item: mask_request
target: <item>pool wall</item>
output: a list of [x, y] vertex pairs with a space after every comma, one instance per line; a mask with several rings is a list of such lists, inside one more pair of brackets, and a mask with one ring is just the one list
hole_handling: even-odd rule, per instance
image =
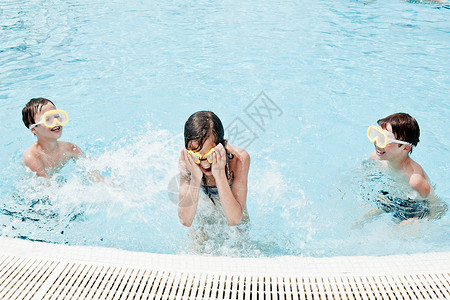
[[450, 253], [446, 252], [421, 254], [372, 257], [365, 256], [316, 258], [312, 257], [240, 258], [157, 254], [127, 251], [109, 248], [71, 246], [36, 242], [0, 237], [0, 299], [183, 299], [450, 299]]

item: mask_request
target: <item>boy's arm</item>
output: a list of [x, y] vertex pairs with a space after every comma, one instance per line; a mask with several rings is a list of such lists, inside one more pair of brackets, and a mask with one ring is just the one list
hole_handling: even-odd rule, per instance
[[431, 187], [427, 179], [423, 176], [419, 174], [414, 174], [410, 176], [409, 184], [413, 189], [419, 193], [422, 198], [427, 198], [429, 195], [431, 191]]
[[68, 148], [69, 153], [70, 151], [71, 157], [72, 158], [76, 159], [79, 158], [82, 154], [83, 156], [83, 152], [76, 144], [70, 143], [68, 145], [69, 150]]
[[[68, 150], [71, 156], [71, 158], [76, 159], [77, 159], [83, 155], [84, 155], [83, 151], [75, 144], [71, 143], [68, 143]], [[88, 173], [88, 177], [91, 182], [103, 182], [105, 181], [104, 177], [100, 175], [100, 174], [97, 170], [93, 170], [89, 172]]]
[[40, 160], [34, 155], [30, 153], [24, 153], [23, 158], [23, 164], [27, 167], [38, 176], [46, 178], [50, 178], [50, 177], [46, 171], [44, 166]]

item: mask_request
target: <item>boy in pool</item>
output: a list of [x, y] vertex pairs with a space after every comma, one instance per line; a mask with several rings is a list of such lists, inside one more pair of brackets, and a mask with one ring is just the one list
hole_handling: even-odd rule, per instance
[[[209, 205], [212, 210], [221, 210], [229, 226], [233, 226], [248, 221], [246, 208], [247, 180], [250, 163], [249, 154], [244, 150], [228, 143], [224, 138], [224, 131], [221, 121], [214, 113], [207, 111], [199, 111], [190, 116], [185, 125], [184, 132], [185, 146], [182, 150], [179, 160], [180, 170], [179, 204], [178, 213], [180, 222], [187, 227], [191, 226], [195, 216], [200, 210], [202, 214], [207, 213], [205, 205]], [[199, 204], [199, 194], [201, 189], [208, 195], [209, 199], [206, 203]]]
[[379, 126], [369, 126], [367, 134], [370, 141], [374, 143], [375, 150], [370, 156], [370, 158], [380, 163], [388, 168], [396, 171], [404, 177], [411, 188], [415, 190], [422, 198], [427, 198], [433, 190], [422, 167], [409, 156], [412, 151], [413, 147], [417, 146], [419, 141], [420, 131], [419, 126], [416, 120], [408, 114], [404, 113], [396, 113], [377, 121]]
[[62, 134], [63, 126], [67, 124], [68, 118], [67, 113], [61, 110], [57, 110], [53, 102], [44, 98], [32, 98], [26, 105], [22, 111], [23, 122], [37, 138], [37, 142], [31, 145], [23, 154], [23, 164], [38, 176], [50, 178], [52, 174], [62, 167], [71, 159], [76, 159], [83, 153], [78, 146], [70, 142], [58, 141]]
[[[385, 190], [379, 191], [377, 202], [378, 208], [367, 213], [366, 216], [374, 216], [383, 212], [392, 213], [395, 220], [401, 222], [421, 219], [425, 218], [438, 218], [446, 212], [447, 206], [436, 196], [422, 167], [409, 156], [413, 147], [417, 145], [419, 141], [420, 131], [417, 121], [407, 113], [396, 113], [377, 121], [379, 126], [369, 126], [367, 133], [369, 140], [374, 143], [375, 150], [369, 157], [383, 166], [385, 170], [393, 176], [399, 187], [405, 185], [406, 189], [402, 189], [401, 195], [393, 195], [389, 192]], [[409, 187], [413, 190], [408, 192]]]

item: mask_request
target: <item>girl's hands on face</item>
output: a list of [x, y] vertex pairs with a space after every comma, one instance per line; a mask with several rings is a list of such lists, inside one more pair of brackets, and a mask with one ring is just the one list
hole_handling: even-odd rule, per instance
[[191, 178], [194, 179], [201, 180], [201, 179], [203, 175], [201, 170], [197, 164], [196, 164], [191, 156], [192, 155], [187, 154], [187, 152], [186, 148], [183, 148], [181, 152], [180, 158], [179, 161], [179, 168], [181, 173], [192, 176]]
[[211, 169], [213, 177], [217, 179], [221, 176], [225, 176], [225, 172], [226, 160], [227, 159], [226, 155], [226, 151], [223, 145], [222, 144], [218, 144], [215, 148], [215, 150], [213, 154], [213, 161]]

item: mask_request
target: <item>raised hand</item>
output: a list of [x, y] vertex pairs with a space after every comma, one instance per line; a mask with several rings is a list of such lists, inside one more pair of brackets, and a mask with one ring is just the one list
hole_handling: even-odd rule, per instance
[[183, 148], [180, 155], [179, 162], [179, 169], [182, 174], [182, 175], [189, 176], [193, 179], [197, 180], [201, 180], [201, 179], [203, 175], [201, 170], [197, 164], [196, 164], [191, 156], [192, 155], [187, 154], [187, 149]]
[[216, 180], [220, 178], [222, 176], [226, 176], [225, 172], [226, 160], [227, 158], [225, 149], [222, 144], [218, 144], [215, 148], [214, 155], [213, 153], [213, 157], [212, 170], [211, 168], [212, 174]]

